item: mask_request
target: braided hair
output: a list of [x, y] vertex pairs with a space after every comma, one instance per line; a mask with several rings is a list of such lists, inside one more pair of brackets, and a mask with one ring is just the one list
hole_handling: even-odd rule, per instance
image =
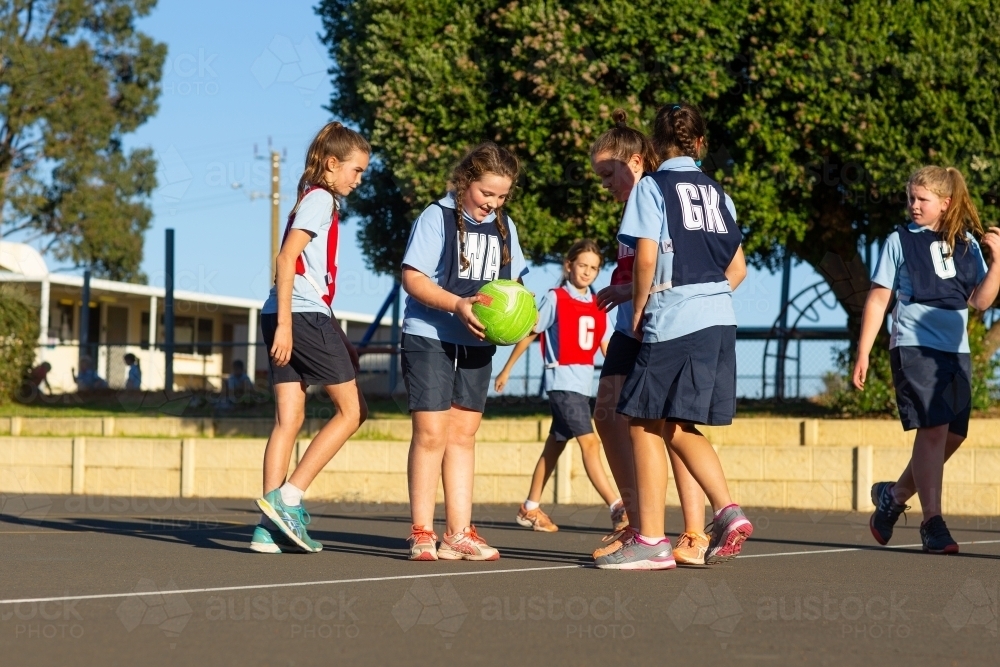
[[[520, 172], [520, 162], [513, 152], [492, 142], [484, 142], [469, 151], [453, 169], [450, 181], [455, 193], [456, 209], [456, 217], [459, 234], [460, 252], [460, 266], [463, 272], [469, 267], [470, 263], [465, 253], [466, 235], [464, 197], [470, 185], [487, 174], [493, 174], [510, 179], [513, 188]], [[495, 208], [497, 228], [503, 242], [501, 267], [509, 264], [511, 259], [507, 241], [509, 233], [502, 205]]]
[[660, 160], [666, 160], [674, 157], [687, 156], [699, 161], [703, 156], [708, 145], [705, 140], [706, 123], [698, 109], [689, 103], [666, 104], [658, 110], [654, 123], [652, 138], [653, 146]]

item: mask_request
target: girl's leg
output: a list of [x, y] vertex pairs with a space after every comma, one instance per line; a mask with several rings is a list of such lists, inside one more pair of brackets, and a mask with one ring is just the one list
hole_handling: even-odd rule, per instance
[[439, 468], [443, 477], [446, 517], [446, 533], [450, 535], [460, 532], [471, 525], [473, 487], [475, 463], [475, 436], [482, 419], [482, 413], [452, 405], [447, 413], [449, 422], [445, 438], [442, 464]]
[[451, 411], [413, 411], [412, 416], [412, 437], [408, 457], [408, 486], [412, 524], [421, 526], [428, 530], [433, 530], [436, 493], [442, 470], [442, 463], [448, 439]]
[[948, 424], [918, 429], [914, 442], [913, 451], [909, 465], [921, 504], [924, 521], [941, 514], [941, 495], [945, 454], [948, 437]]
[[638, 522], [639, 512], [632, 447], [628, 418], [615, 412], [626, 375], [614, 375], [601, 378], [596, 403], [594, 416], [597, 432], [602, 442], [607, 460], [630, 521]]
[[566, 441], [557, 441], [551, 432], [547, 438], [542, 452], [534, 470], [529, 490], [528, 500], [539, 503], [545, 486], [556, 466], [559, 457], [565, 449]]
[[290, 484], [305, 491], [315, 478], [368, 417], [367, 404], [355, 380], [334, 385], [326, 385], [325, 389], [336, 408], [336, 413], [323, 427], [311, 441], [302, 459], [289, 479]]
[[664, 436], [670, 433], [671, 448], [681, 460], [708, 497], [715, 512], [732, 504], [732, 501], [722, 467], [717, 454], [705, 436], [693, 425], [685, 423], [666, 422], [663, 429]]
[[671, 445], [671, 440], [667, 440], [668, 430], [672, 436], [673, 430], [668, 424], [663, 437], [667, 443], [667, 448], [684, 520], [684, 532], [697, 533], [703, 533], [705, 524], [705, 494], [701, 487]]
[[275, 423], [265, 449], [263, 468], [263, 496], [285, 484], [291, 454], [297, 437], [304, 421], [304, 412], [306, 396], [305, 385], [298, 382], [286, 382], [274, 385], [275, 403]]
[[607, 478], [600, 456], [600, 443], [594, 433], [577, 436], [585, 470], [591, 483], [608, 506], [614, 503], [618, 498]]
[[653, 539], [660, 539], [664, 537], [664, 513], [666, 486], [668, 479], [667, 459], [661, 434], [664, 424], [662, 420], [631, 418], [630, 423], [630, 433], [632, 444], [636, 486], [638, 490], [639, 524], [636, 528], [642, 536]]
[[[917, 486], [913, 474], [912, 460], [907, 466], [892, 490], [895, 502], [903, 506], [911, 497], [917, 493]], [[947, 462], [964, 441], [966, 437], [948, 431], [944, 454], [944, 461]]]

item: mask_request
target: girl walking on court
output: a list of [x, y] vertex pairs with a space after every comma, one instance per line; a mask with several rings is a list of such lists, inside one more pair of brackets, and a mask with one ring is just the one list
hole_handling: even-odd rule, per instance
[[545, 366], [544, 381], [553, 418], [543, 451], [536, 465], [527, 498], [518, 511], [516, 520], [519, 525], [543, 532], [556, 532], [559, 528], [540, 508], [541, 495], [569, 438], [576, 438], [580, 446], [584, 467], [591, 482], [609, 508], [613, 526], [622, 522], [625, 511], [620, 497], [615, 494], [604, 471], [600, 455], [600, 443], [594, 434], [591, 420], [594, 361], [597, 351], [606, 352], [607, 314], [598, 307], [597, 300], [590, 287], [599, 274], [601, 263], [600, 248], [592, 239], [575, 241], [566, 255], [562, 284], [548, 292], [540, 299], [538, 320], [533, 333], [517, 344], [495, 383], [496, 392], [502, 392], [516, 362], [540, 333], [543, 337], [542, 350]]
[[[982, 311], [992, 306], [1000, 288], [1000, 234], [995, 226], [985, 233], [961, 173], [957, 169], [928, 166], [918, 170], [908, 180], [907, 193], [911, 223], [898, 226], [884, 243], [864, 310], [853, 383], [858, 390], [864, 389], [870, 353], [894, 291], [896, 296], [890, 339], [890, 363], [898, 410], [904, 430], [917, 430], [910, 460], [898, 480], [874, 483], [870, 494], [876, 508], [870, 519], [870, 529], [878, 544], [888, 544], [896, 522], [912, 495], [918, 494], [923, 515], [920, 531], [923, 551], [936, 554], [958, 553], [959, 549], [941, 516], [943, 465], [966, 439], [971, 411], [971, 363], [967, 330], [969, 306]], [[991, 265], [987, 270], [976, 236], [990, 249]]]
[[[625, 378], [634, 366], [641, 345], [632, 332], [632, 276], [634, 249], [619, 243], [618, 261], [609, 286], [598, 292], [598, 305], [604, 310], [618, 307], [613, 333], [608, 344], [599, 384], [595, 413], [595, 424], [613, 475], [623, 498], [623, 512], [616, 522], [616, 530], [604, 538], [609, 544], [593, 552], [595, 559], [617, 550], [636, 530], [628, 524], [629, 517], [639, 517], [632, 456], [632, 447], [627, 418], [615, 412]], [[643, 133], [627, 126], [625, 112], [619, 109], [612, 114], [616, 126], [599, 137], [591, 149], [591, 162], [604, 187], [623, 205], [643, 173], [656, 171], [658, 163], [651, 142]], [[703, 533], [705, 496], [701, 488], [674, 451], [668, 447], [668, 454], [684, 517], [685, 530], [673, 551], [676, 562], [683, 564], [702, 564], [710, 539]]]
[[[264, 496], [256, 501], [265, 516], [255, 529], [250, 548], [263, 553], [280, 553], [286, 549], [319, 552], [323, 545], [310, 537], [305, 529], [311, 518], [300, 502], [309, 485], [367, 417], [367, 405], [356, 383], [359, 357], [333, 315], [332, 306], [336, 284], [340, 197], [346, 196], [360, 184], [371, 150], [366, 139], [335, 121], [324, 126], [313, 140], [307, 152], [305, 167], [297, 188], [298, 198], [288, 220], [276, 266], [275, 283], [261, 311], [261, 327], [269, 354], [270, 373], [275, 397], [275, 424], [265, 450], [263, 477]], [[322, 385], [337, 411], [312, 440], [291, 476], [287, 478], [290, 456], [304, 420], [307, 385]]]
[[[408, 482], [411, 511], [410, 560], [497, 560], [501, 554], [478, 535], [471, 519], [475, 456], [474, 447], [488, 392], [495, 346], [484, 341], [484, 328], [471, 311], [479, 288], [497, 278], [520, 280], [527, 272], [514, 223], [503, 208], [519, 175], [519, 161], [513, 153], [488, 141], [467, 153], [451, 173], [450, 190], [443, 198], [427, 207], [414, 224], [402, 264], [402, 285], [407, 294], [403, 325], [402, 366], [413, 430], [408, 460]], [[446, 526], [440, 545], [433, 529], [436, 492], [443, 478]]]
[[639, 506], [637, 532], [629, 535], [618, 550], [595, 559], [597, 567], [609, 569], [667, 569], [676, 567], [671, 545], [664, 532], [664, 507], [668, 472], [662, 437], [706, 492], [714, 512], [705, 563], [713, 564], [734, 558], [753, 529], [741, 509], [732, 501], [718, 456], [696, 426], [730, 424], [735, 411], [735, 317], [731, 294], [747, 273], [733, 204], [719, 184], [700, 171], [698, 161], [706, 149], [704, 120], [695, 108], [685, 103], [661, 107], [654, 122], [653, 145], [663, 161], [655, 173], [645, 175], [631, 191], [618, 240], [635, 250], [633, 269], [633, 333], [641, 341], [635, 364], [624, 381], [618, 411], [628, 417]]

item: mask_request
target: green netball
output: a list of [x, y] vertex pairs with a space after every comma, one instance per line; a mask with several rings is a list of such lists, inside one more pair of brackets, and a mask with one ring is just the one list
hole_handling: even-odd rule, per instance
[[472, 306], [473, 313], [486, 329], [485, 335], [487, 340], [497, 345], [513, 345], [520, 341], [531, 332], [537, 318], [537, 312], [533, 295], [518, 282], [499, 278], [483, 286], [478, 293], [481, 297], [481, 301]]

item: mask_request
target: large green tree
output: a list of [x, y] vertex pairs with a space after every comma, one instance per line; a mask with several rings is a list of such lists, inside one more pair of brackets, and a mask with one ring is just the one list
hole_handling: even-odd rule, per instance
[[123, 135], [133, 131], [155, 112], [166, 47], [135, 29], [135, 20], [150, 13], [156, 0], [0, 0], [0, 232], [38, 239], [59, 260], [93, 268], [97, 275], [120, 280], [143, 280], [139, 267], [142, 257], [143, 232], [148, 228], [152, 213], [146, 203], [156, 184], [154, 157], [149, 149], [123, 151]]
[[527, 254], [537, 261], [556, 259], [571, 238], [591, 234], [612, 250], [618, 208], [600, 190], [587, 165], [589, 143], [609, 125], [610, 110], [623, 105], [639, 127], [647, 127], [659, 105], [681, 99], [700, 105], [709, 121], [710, 156], [704, 166], [715, 173], [735, 199], [751, 262], [773, 268], [788, 251], [812, 264], [829, 279], [855, 327], [868, 282], [866, 269], [857, 262], [858, 248], [889, 233], [904, 217], [906, 177], [917, 167], [926, 163], [954, 165], [963, 170], [987, 220], [997, 220], [1000, 177], [1000, 2], [996, 0], [849, 0], [723, 0], [711, 3], [609, 0], [605, 2], [406, 0], [322, 0], [318, 6], [335, 66], [332, 114], [356, 123], [376, 147], [377, 169], [355, 206], [366, 219], [360, 238], [374, 270], [396, 273], [409, 226], [419, 210], [443, 190], [449, 167], [467, 146], [488, 138], [513, 146], [526, 162], [525, 177], [512, 207]]

